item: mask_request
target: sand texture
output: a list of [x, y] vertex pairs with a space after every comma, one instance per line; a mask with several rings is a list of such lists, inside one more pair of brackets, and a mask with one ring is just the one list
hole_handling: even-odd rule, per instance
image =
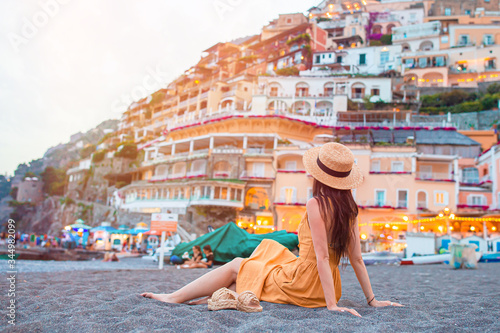
[[[444, 265], [416, 266], [369, 266], [368, 270], [377, 299], [396, 301], [406, 304], [405, 308], [372, 308], [367, 306], [352, 268], [348, 267], [341, 272], [343, 293], [339, 305], [355, 308], [364, 318], [357, 318], [348, 314], [333, 313], [324, 308], [312, 309], [262, 302], [263, 312], [250, 314], [229, 310], [209, 312], [206, 305], [172, 305], [141, 297], [139, 292], [171, 292], [207, 272], [203, 269], [187, 270], [178, 270], [170, 266], [159, 272], [152, 263], [130, 258], [116, 263], [88, 262], [19, 262], [17, 288], [17, 323], [15, 327], [7, 326], [5, 315], [6, 293], [2, 291], [0, 298], [2, 303], [0, 330], [4, 332], [246, 332], [483, 332], [500, 332], [500, 289], [498, 281], [500, 274], [500, 263], [480, 264], [478, 270], [453, 270]], [[6, 278], [4, 273], [0, 278], [2, 288], [6, 289]], [[1, 272], [7, 271], [5, 262], [0, 262]]]

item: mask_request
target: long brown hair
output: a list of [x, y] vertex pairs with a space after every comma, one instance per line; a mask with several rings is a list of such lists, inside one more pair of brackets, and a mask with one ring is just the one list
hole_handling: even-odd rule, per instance
[[327, 229], [327, 238], [329, 245], [333, 250], [339, 260], [343, 258], [347, 257], [349, 246], [352, 240], [354, 233], [354, 223], [358, 213], [358, 207], [352, 195], [351, 190], [342, 190], [333, 188], [322, 183], [314, 179], [313, 186], [313, 195], [318, 201], [320, 214], [324, 222]]

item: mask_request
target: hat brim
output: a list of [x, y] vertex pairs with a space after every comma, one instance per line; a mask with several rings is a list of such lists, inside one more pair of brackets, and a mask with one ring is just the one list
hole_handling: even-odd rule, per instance
[[348, 177], [335, 177], [330, 175], [325, 172], [318, 166], [317, 161], [320, 151], [321, 147], [316, 147], [306, 151], [303, 157], [303, 163], [305, 168], [308, 173], [312, 175], [315, 179], [324, 184], [333, 188], [344, 190], [353, 189], [358, 187], [363, 181], [363, 176], [359, 168], [356, 164], [353, 164], [352, 169]]

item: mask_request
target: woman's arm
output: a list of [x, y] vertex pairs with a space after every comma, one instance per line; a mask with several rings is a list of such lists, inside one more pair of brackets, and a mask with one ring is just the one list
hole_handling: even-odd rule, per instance
[[362, 257], [361, 250], [358, 220], [356, 217], [353, 233], [353, 238], [350, 243], [349, 254], [349, 259], [352, 266], [355, 272], [357, 278], [363, 291], [367, 301], [370, 306], [379, 307], [387, 306], [391, 305], [396, 306], [401, 306], [400, 304], [387, 301], [377, 301], [373, 292], [368, 274]]
[[355, 315], [360, 316], [356, 311], [352, 309], [342, 308], [338, 307], [337, 304], [332, 273], [329, 261], [329, 253], [327, 236], [325, 224], [321, 217], [318, 201], [314, 198], [313, 198], [308, 201], [306, 206], [313, 243], [314, 248], [317, 260], [317, 269], [324, 293], [328, 310], [343, 312], [347, 311]]

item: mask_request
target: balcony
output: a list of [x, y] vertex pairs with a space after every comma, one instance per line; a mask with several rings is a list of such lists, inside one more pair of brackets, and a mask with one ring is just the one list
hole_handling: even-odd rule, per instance
[[239, 200], [217, 199], [211, 198], [207, 196], [202, 196], [204, 197], [195, 198], [197, 197], [192, 197], [190, 203], [191, 206], [218, 206], [229, 207], [242, 208], [244, 207], [243, 202]]
[[203, 149], [193, 150], [190, 155], [191, 156], [197, 155], [195, 156], [202, 155], [207, 155], [209, 153], [209, 149], [207, 147], [206, 149]]
[[191, 171], [187, 172], [187, 178], [193, 178], [206, 177], [207, 175], [205, 170], [193, 170], [195, 171]]
[[452, 175], [448, 173], [438, 173], [420, 172], [416, 172], [415, 174], [416, 178], [414, 179], [421, 181], [430, 181], [449, 182], [455, 182]]
[[417, 210], [425, 211], [428, 210], [428, 206], [426, 201], [417, 201]]
[[274, 149], [256, 148], [247, 148], [245, 155], [247, 156], [251, 155], [252, 156], [261, 156], [265, 155], [272, 156], [274, 152]]
[[276, 206], [305, 206], [307, 202], [307, 199], [297, 199], [296, 197], [292, 196], [293, 197], [280, 196], [278, 201], [274, 202], [273, 204]]
[[[391, 201], [383, 200], [367, 200], [363, 202], [362, 202], [357, 206], [362, 209], [391, 209], [389, 210], [398, 209], [407, 209], [407, 203], [406, 201], [402, 201], [394, 203]], [[404, 204], [403, 206], [399, 206], [399, 204]]]
[[224, 99], [230, 97], [235, 96], [236, 92], [235, 90], [229, 90], [231, 91], [223, 92], [221, 98]]
[[213, 174], [213, 178], [216, 179], [230, 179], [232, 178], [232, 174], [231, 171], [214, 171]]
[[245, 180], [274, 180], [275, 178], [275, 174], [274, 172], [258, 171], [249, 171], [245, 170], [240, 174], [240, 179]]
[[217, 147], [212, 150], [212, 154], [241, 154], [243, 153], [243, 149], [241, 149], [233, 147]]
[[203, 93], [200, 95], [200, 100], [202, 100], [208, 97], [208, 91]]
[[187, 100], [180, 102], [178, 106], [179, 108], [183, 108], [183, 107], [187, 106], [188, 102]]

